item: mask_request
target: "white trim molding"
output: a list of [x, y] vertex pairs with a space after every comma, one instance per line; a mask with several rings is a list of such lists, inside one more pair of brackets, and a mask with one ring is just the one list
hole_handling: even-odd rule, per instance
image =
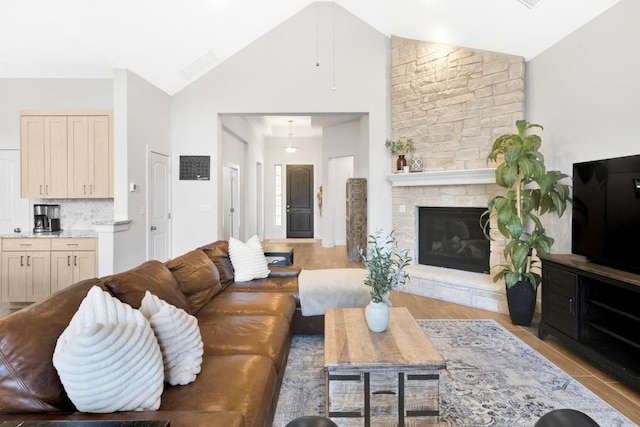
[[495, 184], [495, 168], [483, 168], [481, 169], [449, 170], [424, 172], [402, 173], [387, 175], [387, 179], [391, 181], [392, 186], [432, 186], [455, 185], [486, 184]]

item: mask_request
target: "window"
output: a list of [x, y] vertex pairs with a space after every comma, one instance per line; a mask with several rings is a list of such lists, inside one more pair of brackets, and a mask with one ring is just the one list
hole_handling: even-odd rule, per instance
[[274, 219], [273, 223], [274, 227], [282, 227], [282, 169], [283, 169], [281, 164], [275, 164], [274, 167]]

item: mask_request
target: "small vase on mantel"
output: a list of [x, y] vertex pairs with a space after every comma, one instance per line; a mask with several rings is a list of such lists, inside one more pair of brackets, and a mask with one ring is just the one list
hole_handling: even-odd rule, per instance
[[405, 166], [407, 166], [407, 161], [404, 154], [400, 154], [398, 157], [396, 164], [397, 172], [402, 172]]
[[388, 325], [389, 321], [390, 312], [389, 307], [386, 303], [382, 302], [375, 302], [371, 301], [365, 308], [365, 317], [367, 324], [369, 328], [372, 332], [382, 332], [386, 330]]

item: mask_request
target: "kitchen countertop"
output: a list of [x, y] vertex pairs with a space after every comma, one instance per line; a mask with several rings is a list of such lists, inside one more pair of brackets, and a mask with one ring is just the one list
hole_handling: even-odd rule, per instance
[[4, 234], [0, 234], [0, 238], [97, 238], [97, 233], [93, 230], [64, 230], [59, 232], [55, 232], [33, 233], [32, 231], [17, 233]]

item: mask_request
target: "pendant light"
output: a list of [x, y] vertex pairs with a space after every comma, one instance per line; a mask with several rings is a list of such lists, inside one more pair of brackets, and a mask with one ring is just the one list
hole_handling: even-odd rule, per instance
[[288, 139], [288, 143], [285, 147], [285, 152], [290, 153], [295, 153], [297, 150], [297, 146], [293, 145], [292, 142], [292, 136], [293, 138], [292, 129], [292, 120], [289, 120], [290, 132], [289, 130]]

